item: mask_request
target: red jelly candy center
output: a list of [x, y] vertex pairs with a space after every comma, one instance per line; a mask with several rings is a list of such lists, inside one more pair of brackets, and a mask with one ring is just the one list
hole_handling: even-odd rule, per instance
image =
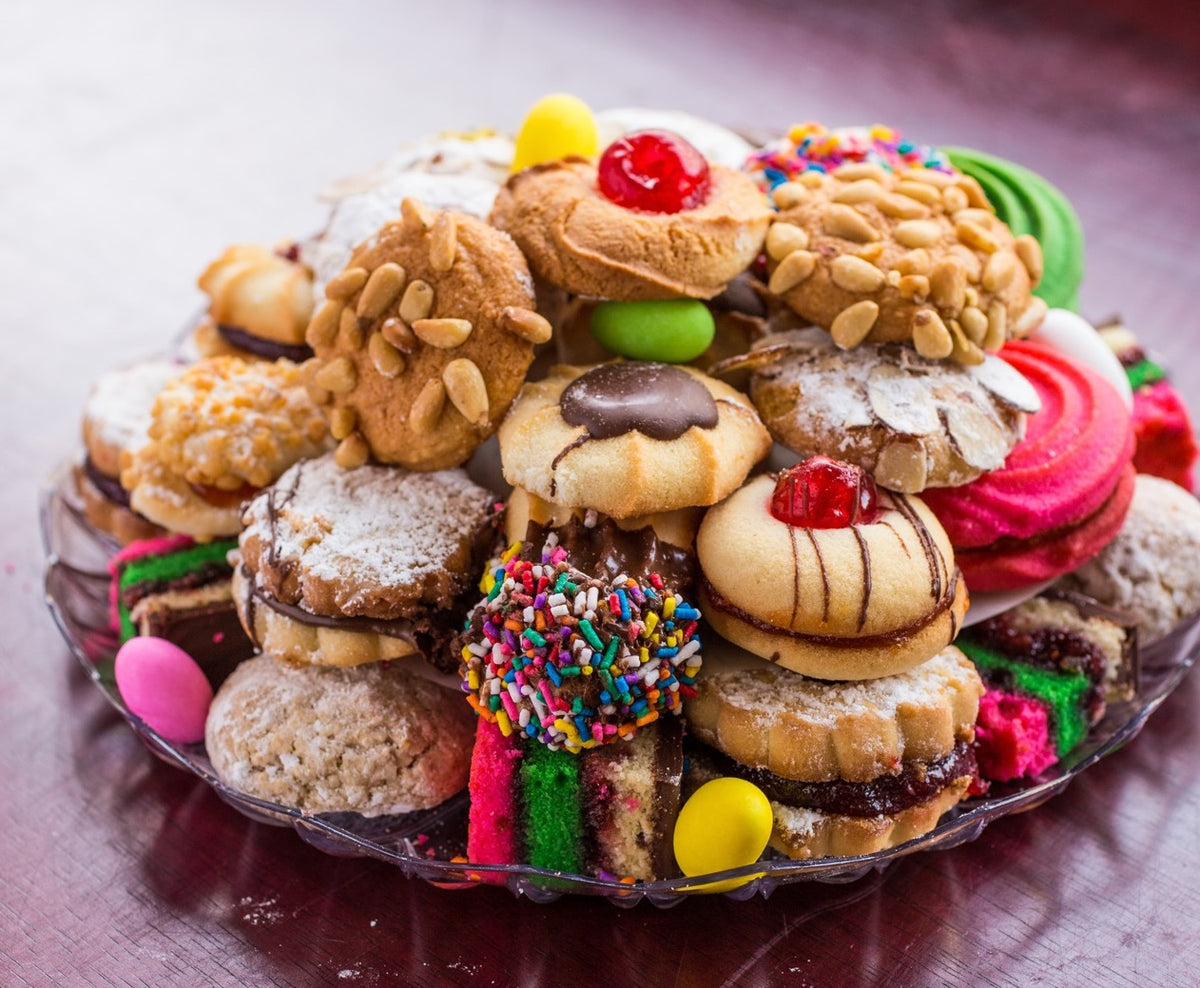
[[710, 173], [708, 162], [696, 148], [679, 136], [665, 131], [647, 130], [628, 134], [613, 143], [603, 153], [598, 164], [598, 184], [603, 196], [624, 208], [657, 213], [674, 213], [699, 206], [707, 199], [710, 188]]
[[792, 526], [816, 529], [843, 528], [858, 524], [870, 524], [878, 515], [877, 489], [873, 480], [861, 467], [818, 455], [810, 458], [783, 471], [777, 479], [770, 507], [771, 514], [777, 519]]

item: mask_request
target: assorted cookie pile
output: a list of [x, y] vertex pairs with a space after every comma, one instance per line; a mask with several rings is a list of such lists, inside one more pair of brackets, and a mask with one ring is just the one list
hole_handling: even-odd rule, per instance
[[328, 224], [308, 240], [230, 248], [199, 277], [210, 303], [187, 363], [149, 362], [102, 376], [84, 410], [85, 455], [72, 476], [82, 517], [110, 542], [117, 684], [131, 712], [174, 743], [202, 743], [224, 786], [305, 813], [408, 814], [468, 791], [462, 860], [637, 882], [748, 866], [766, 849], [797, 859], [867, 854], [927, 833], [964, 798], [1043, 772], [1080, 745], [1108, 707], [1137, 695], [1139, 650], [1200, 608], [1200, 587], [1183, 572], [1200, 544], [1200, 506], [1186, 489], [1197, 452], [1185, 406], [1127, 330], [1096, 331], [1068, 310], [1082, 272], [1078, 223], [1060, 192], [1022, 168], [974, 151], [926, 149], [882, 127], [833, 131], [807, 124], [758, 149], [714, 124], [676, 113], [622, 109], [599, 115], [561, 94], [537, 104], [514, 140], [485, 130], [418, 141], [373, 172], [334, 187]]

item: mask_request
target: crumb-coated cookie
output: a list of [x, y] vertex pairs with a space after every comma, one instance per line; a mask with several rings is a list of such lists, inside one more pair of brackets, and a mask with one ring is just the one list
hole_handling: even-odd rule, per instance
[[536, 311], [532, 283], [525, 260], [510, 238], [470, 215], [430, 210], [412, 198], [402, 201], [400, 220], [387, 224], [355, 251], [347, 267], [326, 285], [326, 301], [311, 320], [306, 337], [317, 356], [307, 364], [310, 394], [326, 408], [341, 465], [351, 468], [372, 459], [420, 470], [436, 470], [460, 465], [493, 432], [517, 393], [533, 357], [533, 345], [549, 340], [551, 327]]
[[748, 177], [718, 165], [711, 165], [711, 193], [702, 205], [670, 214], [630, 210], [609, 200], [598, 189], [596, 163], [571, 158], [528, 168], [512, 176], [497, 196], [490, 221], [513, 236], [538, 276], [574, 295], [629, 301], [689, 297], [705, 299], [719, 294], [728, 282], [747, 269], [760, 251], [771, 213], [765, 197]]
[[748, 399], [734, 389], [691, 368], [633, 361], [619, 361], [587, 368], [558, 365], [544, 380], [528, 383], [499, 432], [504, 479], [550, 502], [567, 507], [590, 507], [619, 519], [714, 503], [738, 487], [751, 468], [769, 452], [770, 437]]
[[367, 816], [402, 814], [436, 806], [466, 786], [475, 718], [460, 696], [402, 665], [341, 669], [293, 667], [266, 654], [242, 663], [219, 689], [209, 710], [205, 734], [206, 749], [218, 778], [230, 789], [307, 813], [354, 812]]
[[901, 344], [863, 344], [849, 352], [839, 348], [821, 330], [811, 329], [767, 336], [752, 353], [728, 361], [715, 371], [751, 366], [750, 394], [773, 438], [801, 455], [820, 453], [860, 464], [883, 488], [915, 494], [927, 488], [960, 485], [1000, 466], [1024, 433], [1026, 415], [1041, 407], [1037, 391], [1010, 365], [989, 353], [980, 364], [970, 366], [926, 359]]
[[192, 340], [203, 357], [229, 354], [273, 360], [281, 357], [300, 362], [313, 355], [303, 339], [313, 308], [312, 271], [293, 257], [297, 249], [293, 246], [273, 249], [258, 245], [236, 245], [230, 247], [203, 271], [197, 283], [209, 298], [208, 319], [197, 328]]
[[1165, 636], [1176, 624], [1200, 610], [1200, 580], [1195, 563], [1200, 554], [1200, 503], [1193, 495], [1168, 480], [1139, 473], [1125, 522], [1114, 539], [1098, 554], [1061, 579], [1056, 585], [1064, 589], [1081, 592], [1107, 605], [1125, 610], [1137, 618], [1139, 642], [1144, 646]]
[[492, 493], [472, 482], [461, 469], [427, 472], [371, 465], [345, 470], [329, 455], [294, 465], [270, 488], [261, 492], [245, 506], [234, 594], [245, 630], [263, 651], [294, 662], [345, 666], [421, 653], [432, 659], [451, 634], [455, 601], [471, 588], [494, 545], [496, 515]]
[[1041, 246], [1029, 235], [1016, 238], [996, 216], [975, 179], [918, 167], [895, 175], [872, 163], [857, 162], [834, 169], [830, 174], [808, 172], [772, 192], [779, 210], [766, 237], [770, 289], [802, 316], [829, 330], [839, 346], [850, 349], [865, 341], [911, 343], [923, 357], [979, 363], [984, 352], [998, 349], [1008, 338], [1024, 336], [1036, 329], [1048, 307], [1031, 293], [1042, 272]]
[[121, 483], [129, 491], [133, 509], [171, 531], [203, 539], [236, 534], [240, 528], [240, 504], [244, 498], [272, 482], [294, 462], [321, 454], [328, 446], [327, 423], [306, 392], [301, 367], [287, 361], [246, 361], [232, 355], [202, 360], [169, 381], [155, 400], [148, 442], [134, 454], [123, 458]]
[[695, 541], [702, 573], [698, 598], [704, 616], [722, 637], [802, 675], [831, 680], [860, 680], [901, 673], [926, 661], [953, 640], [967, 608], [967, 590], [956, 568], [949, 538], [928, 508], [916, 497], [879, 489], [876, 517], [842, 527], [818, 528], [788, 523], [771, 512], [777, 478], [763, 474], [708, 511]]
[[685, 709], [693, 744], [689, 788], [718, 775], [732, 775], [752, 781], [768, 796], [774, 814], [771, 845], [794, 859], [868, 854], [906, 841], [934, 829], [940, 816], [967, 795], [978, 773], [971, 741], [983, 686], [973, 664], [951, 645], [920, 666], [903, 674], [855, 683], [821, 683], [757, 660], [743, 659], [727, 665], [716, 658], [697, 683], [697, 693]]

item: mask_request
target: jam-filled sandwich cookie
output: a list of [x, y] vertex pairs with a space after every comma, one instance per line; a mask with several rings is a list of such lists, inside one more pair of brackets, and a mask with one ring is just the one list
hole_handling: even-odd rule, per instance
[[862, 680], [904, 672], [926, 661], [953, 640], [967, 608], [967, 589], [956, 568], [949, 540], [929, 509], [914, 496], [879, 490], [860, 467], [817, 456], [774, 476], [759, 476], [705, 514], [696, 541], [701, 573], [699, 600], [707, 620], [720, 635], [754, 653], [802, 675], [831, 680]]
[[297, 260], [298, 249], [293, 245], [272, 249], [257, 245], [237, 245], [229, 248], [201, 274], [197, 284], [209, 298], [208, 317], [193, 334], [193, 341], [203, 357], [227, 354], [271, 360], [281, 357], [300, 363], [313, 355], [303, 338], [313, 310], [312, 272]]
[[317, 357], [307, 365], [310, 394], [326, 408], [340, 464], [351, 468], [372, 459], [420, 470], [437, 470], [459, 465], [493, 432], [517, 393], [532, 360], [534, 344], [550, 339], [550, 325], [536, 313], [531, 280], [524, 258], [508, 236], [469, 215], [429, 210], [412, 198], [401, 203], [401, 219], [387, 225], [355, 251], [348, 266], [326, 286], [326, 300], [308, 327], [307, 338]]
[[146, 443], [152, 421], [151, 412], [158, 394], [166, 383], [185, 369], [180, 365], [164, 361], [147, 361], [101, 375], [94, 384], [84, 408], [82, 424], [85, 459], [74, 468], [74, 480], [84, 514], [89, 523], [124, 544], [162, 534], [160, 527], [137, 513], [130, 507], [129, 493], [120, 483], [121, 454], [134, 451]]
[[756, 784], [769, 798], [774, 816], [771, 846], [795, 859], [861, 855], [894, 846], [932, 830], [941, 816], [968, 794], [977, 773], [971, 741], [983, 686], [973, 664], [951, 645], [907, 673], [860, 682], [820, 682], [759, 661], [707, 668], [685, 709], [690, 735], [698, 741], [691, 751], [688, 787], [718, 776], [738, 776]]
[[218, 356], [191, 366], [166, 384], [154, 403], [148, 443], [122, 461], [121, 483], [129, 490], [132, 509], [169, 530], [202, 539], [234, 535], [240, 530], [240, 503], [273, 481], [297, 460], [319, 455], [329, 446], [326, 421], [305, 390], [301, 368], [287, 361], [246, 361], [234, 356]]
[[877, 483], [894, 491], [918, 493], [929, 487], [958, 486], [999, 467], [1024, 434], [1026, 415], [1040, 408], [1038, 393], [1012, 366], [989, 354], [977, 366], [926, 360], [900, 344], [863, 344], [851, 351], [842, 351], [821, 330], [809, 329], [768, 336], [749, 354], [728, 360], [712, 370], [718, 375], [744, 368], [752, 369], [749, 390], [761, 417], [776, 440], [801, 455], [818, 453], [842, 458], [868, 469]]
[[[436, 664], [455, 623], [452, 613], [457, 599], [472, 586], [494, 545], [493, 497], [459, 470], [419, 473], [397, 468], [367, 465], [347, 471], [338, 466], [332, 454], [295, 465], [272, 487], [260, 493], [246, 506], [240, 540], [241, 562], [234, 575], [234, 595], [244, 627], [263, 652], [297, 663], [346, 666], [422, 653]], [[453, 669], [457, 660], [441, 663]]]
[[265, 655], [244, 662], [219, 689], [209, 710], [205, 730], [205, 745], [217, 777], [231, 790], [308, 813], [355, 812], [364, 816], [395, 815], [435, 807], [467, 785], [474, 717], [455, 694], [400, 663], [352, 669], [290, 666]]
[[779, 211], [765, 240], [772, 289], [798, 314], [829, 330], [838, 345], [849, 350], [863, 342], [910, 342], [924, 358], [980, 363], [984, 351], [996, 351], [1008, 338], [1026, 336], [1040, 324], [1047, 304], [1029, 293], [1041, 276], [1042, 261], [1039, 243], [1031, 236], [1015, 237], [994, 214], [977, 183], [969, 177], [919, 167], [895, 175], [870, 162], [841, 165], [828, 174], [812, 171], [777, 187], [772, 194]]
[[748, 268], [761, 249], [770, 214], [766, 200], [750, 179], [731, 169], [709, 163], [685, 140], [663, 131], [643, 131], [620, 138], [603, 153], [598, 162], [573, 157], [533, 166], [513, 175], [497, 196], [491, 220], [515, 238], [537, 276], [573, 295], [624, 301], [712, 298], [730, 281]]
[[558, 506], [590, 508], [618, 519], [715, 503], [738, 487], [752, 466], [768, 453], [772, 441], [750, 402], [733, 388], [690, 368], [655, 363], [618, 361], [589, 368], [557, 366], [545, 380], [528, 383], [499, 431], [502, 466], [506, 481]]
[[959, 564], [971, 591], [1012, 590], [1064, 575], [1100, 551], [1118, 533], [1133, 494], [1135, 473], [1131, 461], [1135, 442], [1128, 408], [1113, 386], [1095, 371], [1036, 340], [1010, 341], [1001, 356], [1037, 389], [1042, 409], [1028, 417], [1026, 434], [1001, 467], [959, 487], [927, 490], [923, 497], [950, 537]]

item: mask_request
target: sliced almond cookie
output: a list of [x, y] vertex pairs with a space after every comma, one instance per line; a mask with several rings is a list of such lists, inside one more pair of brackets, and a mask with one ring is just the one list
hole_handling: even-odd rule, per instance
[[768, 336], [755, 351], [713, 368], [717, 374], [751, 368], [749, 392], [774, 439], [801, 455], [823, 454], [855, 462], [871, 473], [878, 484], [896, 492], [918, 493], [929, 487], [956, 487], [999, 467], [1024, 434], [1026, 415], [1041, 408], [1037, 390], [1001, 358], [986, 354], [981, 364], [971, 366], [925, 359], [902, 344], [863, 344], [851, 351], [840, 350], [821, 330], [812, 329]]
[[461, 469], [425, 473], [372, 465], [343, 470], [332, 454], [296, 465], [246, 506], [239, 545], [241, 558], [234, 577], [234, 595], [245, 630], [261, 650], [296, 663], [344, 666], [419, 654], [448, 669], [458, 664], [448, 653], [448, 639], [462, 617], [456, 603], [473, 584], [493, 547], [496, 519], [491, 492], [473, 483]]
[[772, 192], [778, 211], [766, 239], [771, 291], [778, 295], [798, 314], [829, 330], [838, 345], [849, 350], [863, 342], [909, 342], [925, 358], [979, 364], [985, 351], [995, 351], [1009, 338], [1026, 336], [1038, 326], [1048, 306], [1030, 293], [1041, 275], [1041, 249], [1032, 236], [1016, 237], [994, 213], [977, 182], [971, 177], [916, 167], [895, 175], [874, 164], [856, 161], [828, 173], [808, 172]]
[[471, 215], [430, 210], [411, 197], [401, 202], [401, 220], [387, 224], [355, 251], [347, 267], [325, 286], [326, 301], [310, 322], [306, 337], [317, 356], [307, 364], [310, 394], [326, 408], [332, 433], [339, 442], [337, 463], [348, 468], [371, 459], [419, 470], [437, 470], [459, 465], [495, 430], [518, 391], [532, 359], [534, 344], [550, 339], [550, 325], [536, 313], [532, 283], [525, 260], [511, 239]]
[[717, 775], [734, 775], [755, 782], [771, 800], [774, 817], [772, 845], [794, 858], [865, 854], [898, 844], [933, 829], [941, 815], [966, 795], [977, 773], [971, 741], [983, 686], [971, 662], [951, 645], [928, 661], [906, 673], [857, 683], [821, 683], [750, 657], [709, 663], [684, 711], [697, 744], [690, 758], [699, 782]]

